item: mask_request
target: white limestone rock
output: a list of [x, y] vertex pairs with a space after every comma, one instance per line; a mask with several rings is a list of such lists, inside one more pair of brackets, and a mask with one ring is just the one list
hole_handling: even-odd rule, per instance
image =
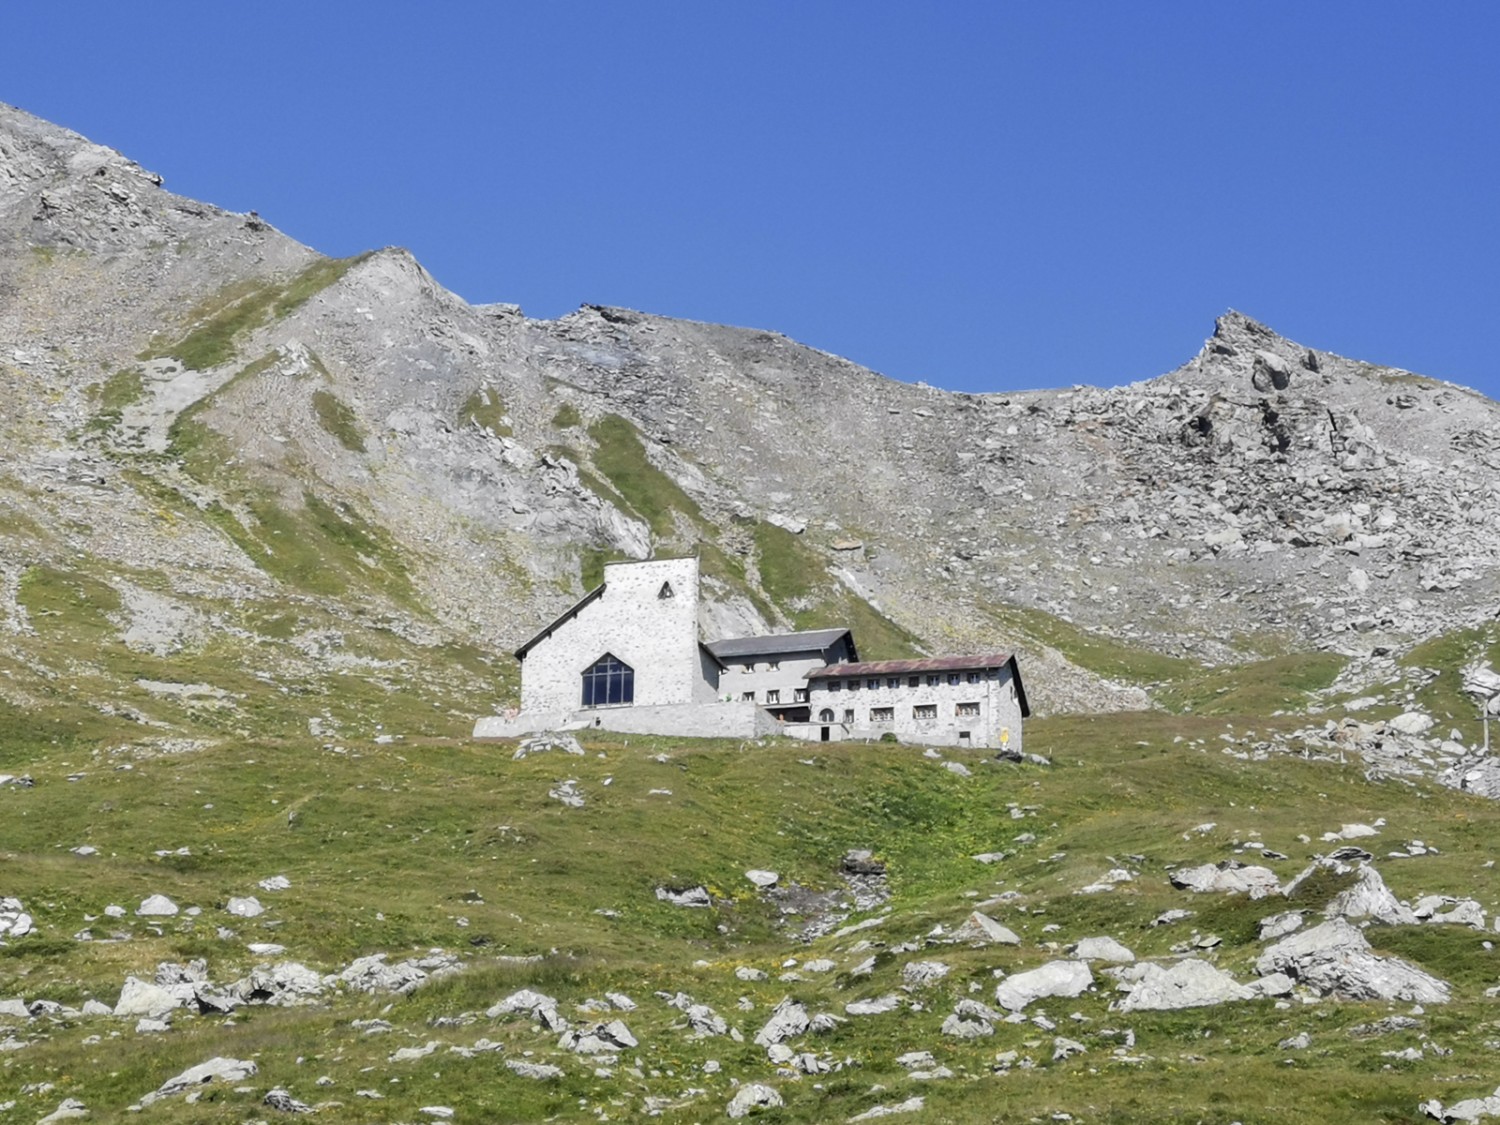
[[586, 753], [575, 737], [569, 734], [558, 732], [551, 732], [533, 735], [520, 741], [513, 755], [513, 760], [521, 760], [529, 756], [550, 751], [576, 756], [582, 756]]
[[706, 888], [700, 885], [682, 889], [677, 889], [659, 886], [655, 888], [655, 894], [657, 899], [679, 907], [698, 908], [706, 908], [711, 906], [711, 898]]
[[171, 899], [164, 895], [154, 894], [143, 900], [135, 912], [139, 916], [176, 916], [179, 912], [179, 908]]
[[545, 1080], [563, 1077], [564, 1071], [555, 1065], [528, 1062], [516, 1059], [505, 1059], [505, 1066], [518, 1076], [536, 1080]]
[[804, 1005], [788, 997], [782, 1000], [773, 1011], [772, 1016], [754, 1038], [756, 1045], [767, 1047], [805, 1033], [809, 1029], [810, 1021]]
[[914, 961], [902, 966], [902, 979], [909, 987], [916, 988], [925, 987], [943, 979], [951, 970], [951, 966], [939, 961]]
[[1424, 713], [1412, 711], [1404, 713], [1390, 720], [1387, 725], [1392, 731], [1411, 736], [1418, 736], [1426, 734], [1434, 725], [1434, 720]]
[[733, 1119], [744, 1118], [755, 1110], [779, 1108], [785, 1103], [778, 1091], [769, 1086], [757, 1083], [750, 1083], [741, 1087], [728, 1104], [726, 1111], [727, 1116]]
[[242, 1082], [258, 1073], [258, 1067], [253, 1061], [216, 1057], [190, 1068], [165, 1082], [154, 1091], [142, 1097], [139, 1103], [143, 1108], [162, 1098], [174, 1096], [213, 1082], [230, 1084]]
[[1279, 882], [1274, 872], [1264, 867], [1243, 865], [1231, 859], [1217, 864], [1206, 864], [1198, 867], [1175, 870], [1171, 873], [1170, 880], [1173, 886], [1197, 893], [1246, 893], [1254, 900], [1280, 891]]
[[845, 1004], [845, 1011], [848, 1016], [863, 1016], [884, 1014], [896, 1010], [902, 1006], [903, 1001], [900, 995], [892, 993], [875, 999], [849, 1002]]
[[56, 1110], [44, 1117], [38, 1120], [37, 1125], [53, 1125], [64, 1120], [84, 1118], [89, 1116], [86, 1104], [77, 1099], [67, 1098], [62, 1101]]
[[1324, 910], [1329, 917], [1368, 918], [1389, 925], [1417, 924], [1418, 919], [1411, 909], [1404, 905], [1388, 888], [1376, 868], [1366, 863], [1359, 868], [1353, 885], [1333, 897]]
[[565, 1031], [557, 1045], [561, 1048], [583, 1054], [616, 1054], [620, 1051], [637, 1047], [638, 1042], [623, 1021], [616, 1020], [586, 1028]]
[[1071, 951], [1077, 959], [1085, 961], [1102, 961], [1110, 963], [1123, 964], [1134, 962], [1136, 958], [1134, 952], [1112, 937], [1106, 936], [1084, 938], [1076, 944]]
[[185, 998], [156, 984], [143, 981], [133, 976], [128, 976], [113, 1010], [115, 1016], [123, 1018], [143, 1018], [157, 1019], [182, 1006]]
[[744, 873], [747, 880], [759, 889], [767, 889], [775, 887], [779, 881], [779, 874], [773, 871], [757, 869], [751, 869]]
[[264, 913], [265, 909], [255, 896], [247, 896], [243, 897], [232, 897], [226, 902], [225, 911], [234, 916], [248, 919], [256, 917]]
[[1143, 972], [1131, 992], [1118, 1006], [1121, 1012], [1171, 1010], [1218, 1005], [1225, 1002], [1251, 999], [1255, 994], [1248, 988], [1239, 984], [1228, 974], [1201, 959], [1185, 959], [1169, 967], [1148, 963], [1142, 966]]
[[1268, 916], [1259, 920], [1259, 940], [1266, 941], [1277, 939], [1300, 929], [1303, 924], [1303, 916], [1300, 911], [1292, 910]]
[[950, 936], [950, 941], [977, 944], [1001, 944], [1014, 945], [1019, 944], [1021, 939], [1009, 928], [980, 912], [976, 911], [969, 915], [961, 925], [954, 930]]
[[1397, 958], [1376, 956], [1362, 932], [1343, 918], [1335, 918], [1306, 931], [1291, 935], [1267, 949], [1257, 961], [1256, 969], [1262, 976], [1281, 971], [1321, 994], [1349, 1000], [1397, 1000], [1422, 1004], [1446, 1002], [1451, 996], [1448, 984]]
[[1039, 968], [1009, 976], [998, 984], [995, 991], [996, 1001], [1010, 1012], [1020, 1011], [1036, 1000], [1049, 997], [1071, 998], [1080, 995], [1093, 984], [1093, 976], [1086, 962], [1074, 960], [1060, 960], [1047, 963]]

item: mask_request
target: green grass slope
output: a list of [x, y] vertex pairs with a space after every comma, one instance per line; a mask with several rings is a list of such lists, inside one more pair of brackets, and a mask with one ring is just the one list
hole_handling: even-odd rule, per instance
[[[1500, 978], [1486, 935], [1461, 927], [1371, 928], [1371, 942], [1451, 980], [1456, 1000], [1418, 1016], [1420, 1029], [1371, 1038], [1354, 1030], [1411, 1005], [1261, 1001], [1186, 1012], [1118, 1014], [1107, 977], [1081, 998], [1033, 1005], [1051, 1023], [998, 1024], [994, 1036], [967, 1043], [939, 1034], [957, 999], [991, 1002], [997, 978], [1063, 955], [1068, 942], [1109, 933], [1147, 958], [1214, 936], [1204, 955], [1245, 981], [1259, 949], [1255, 921], [1290, 904], [1315, 911], [1338, 887], [1326, 881], [1297, 902], [1189, 895], [1168, 885], [1170, 867], [1238, 857], [1291, 877], [1344, 822], [1385, 820], [1375, 853], [1421, 838], [1434, 854], [1379, 865], [1396, 894], [1451, 893], [1500, 902], [1500, 878], [1488, 864], [1500, 806], [1428, 785], [1371, 785], [1357, 768], [1286, 756], [1256, 763], [1226, 754], [1273, 731], [1270, 721], [1148, 714], [1042, 720], [1028, 726], [1028, 750], [1052, 758], [1050, 768], [965, 758], [973, 776], [960, 777], [914, 747], [721, 742], [604, 735], [587, 741], [584, 758], [548, 753], [513, 762], [510, 746], [430, 733], [413, 709], [339, 738], [308, 738], [289, 720], [276, 736], [223, 736], [199, 749], [144, 755], [113, 752], [138, 733], [120, 718], [58, 715], [44, 722], [13, 706], [1, 711], [0, 772], [30, 774], [33, 788], [2, 788], [5, 888], [36, 917], [37, 933], [0, 946], [0, 996], [113, 1002], [127, 972], [149, 978], [158, 962], [203, 957], [215, 982], [231, 981], [259, 962], [246, 943], [275, 940], [291, 958], [329, 972], [374, 951], [398, 959], [441, 947], [464, 957], [465, 971], [404, 996], [331, 995], [305, 1008], [242, 1007], [231, 1018], [177, 1014], [167, 1034], [142, 1034], [112, 1018], [0, 1021], [23, 1046], [0, 1055], [0, 1086], [52, 1088], [19, 1104], [37, 1117], [71, 1095], [108, 1120], [170, 1076], [215, 1055], [255, 1059], [261, 1070], [243, 1093], [210, 1087], [194, 1105], [172, 1098], [145, 1111], [159, 1121], [241, 1121], [266, 1115], [259, 1097], [278, 1084], [320, 1108], [320, 1121], [419, 1120], [422, 1106], [449, 1105], [463, 1121], [718, 1119], [739, 1081], [767, 1081], [787, 1100], [776, 1121], [832, 1121], [921, 1094], [925, 1121], [1232, 1121], [1416, 1122], [1418, 1100], [1486, 1092], [1496, 1017], [1484, 990]], [[888, 865], [890, 899], [869, 930], [802, 943], [795, 935], [815, 907], [787, 917], [743, 877], [746, 868], [769, 868], [812, 892], [838, 889], [840, 856], [867, 847]], [[621, 990], [640, 1006], [622, 1017], [641, 1044], [609, 1063], [570, 1054], [525, 1017], [485, 1018], [483, 1010], [522, 986], [552, 994], [575, 1025], [591, 1020], [574, 1006]], [[790, 1078], [750, 1041], [784, 996], [841, 1016], [846, 1002], [896, 992], [904, 1007], [793, 1041], [840, 1069]], [[1020, 947], [969, 947], [940, 941], [977, 903], [1023, 938]], [[744, 1036], [696, 1038], [657, 991], [710, 1005]], [[713, 907], [687, 910], [656, 899], [657, 886], [707, 886]], [[935, 986], [907, 989], [902, 965], [941, 959], [952, 971]], [[915, 1081], [895, 1059], [926, 1049], [953, 1077]], [[159, 921], [132, 914], [150, 892], [202, 912]], [[540, 1082], [511, 1073], [504, 1058], [560, 1065], [564, 1077]], [[229, 897], [256, 893], [269, 911], [250, 921], [223, 912]], [[1077, 892], [1121, 866], [1134, 876], [1108, 894]], [[547, 793], [572, 778], [586, 803], [569, 809]], [[1084, 1043], [1087, 1054], [1053, 1062], [1056, 1035]], [[390, 1061], [400, 1047], [440, 1045], [419, 1060]], [[483, 1038], [502, 1044], [501, 1053], [453, 1054]], [[1150, 925], [1171, 907], [1195, 911], [1176, 925]], [[260, 892], [259, 880], [282, 873], [290, 889]], [[1277, 1046], [1303, 1030], [1313, 1039], [1306, 1051]], [[392, 1028], [372, 1036], [353, 1022], [376, 1017]], [[836, 962], [831, 973], [798, 971], [815, 957]], [[994, 866], [970, 858], [989, 851], [1009, 854]], [[740, 980], [743, 965], [764, 971], [767, 980]], [[1414, 1061], [1385, 1053], [1419, 1048]]]

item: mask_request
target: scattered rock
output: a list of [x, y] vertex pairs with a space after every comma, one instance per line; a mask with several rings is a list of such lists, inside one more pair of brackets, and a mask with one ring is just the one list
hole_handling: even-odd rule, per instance
[[1190, 958], [1178, 962], [1168, 968], [1152, 963], [1143, 964], [1141, 975], [1131, 992], [1118, 1006], [1121, 1012], [1171, 1010], [1218, 1005], [1225, 1002], [1252, 999], [1255, 993], [1206, 961]]
[[950, 941], [978, 944], [1004, 944], [1013, 945], [1021, 943], [1019, 936], [1005, 926], [984, 914], [976, 911], [970, 914], [963, 924], [954, 930], [950, 937]]
[[1359, 867], [1354, 885], [1335, 895], [1325, 908], [1325, 914], [1331, 917], [1361, 918], [1366, 917], [1388, 925], [1414, 925], [1418, 920], [1413, 911], [1400, 902], [1388, 888], [1376, 868], [1367, 864]]
[[658, 886], [655, 890], [656, 898], [676, 906], [694, 908], [706, 908], [711, 906], [711, 898], [706, 888], [700, 885], [681, 889], [677, 889]]
[[728, 1117], [737, 1119], [745, 1117], [755, 1110], [762, 1109], [778, 1108], [784, 1105], [782, 1097], [774, 1088], [758, 1083], [751, 1083], [741, 1087], [728, 1104], [726, 1111]]
[[519, 741], [512, 760], [521, 760], [529, 756], [550, 751], [554, 751], [576, 756], [583, 756], [585, 752], [575, 737], [565, 733], [556, 732], [532, 735]]
[[1260, 866], [1248, 866], [1231, 859], [1219, 863], [1172, 871], [1170, 879], [1173, 886], [1197, 893], [1246, 893], [1254, 900], [1280, 891], [1279, 882], [1274, 872]]
[[776, 886], [779, 881], [779, 874], [773, 871], [753, 869], [745, 872], [745, 877], [755, 886], [762, 889], [768, 889]]
[[300, 1114], [313, 1112], [313, 1107], [295, 1098], [287, 1090], [278, 1087], [268, 1091], [261, 1103], [268, 1108], [287, 1113]]
[[1112, 937], [1102, 936], [1082, 939], [1070, 950], [1077, 959], [1085, 961], [1102, 961], [1112, 963], [1130, 963], [1135, 961], [1135, 953]]
[[1450, 992], [1448, 984], [1397, 958], [1376, 956], [1362, 932], [1342, 918], [1337, 918], [1286, 938], [1266, 950], [1256, 963], [1257, 973], [1283, 972], [1324, 995], [1351, 1000], [1397, 1000], [1419, 1003], [1440, 1003], [1448, 1001]]
[[67, 1098], [62, 1101], [56, 1110], [39, 1120], [36, 1125], [54, 1125], [54, 1123], [66, 1120], [87, 1117], [88, 1113], [85, 1103], [77, 1099]]
[[33, 919], [25, 910], [20, 899], [12, 897], [0, 898], [0, 937], [8, 937], [15, 938], [24, 936], [33, 930]]
[[258, 1067], [253, 1061], [216, 1057], [189, 1069], [168, 1080], [155, 1090], [140, 1099], [140, 1105], [147, 1106], [162, 1098], [176, 1095], [213, 1082], [228, 1084], [242, 1082], [258, 1072]]
[[515, 1059], [506, 1059], [504, 1065], [519, 1076], [536, 1080], [542, 1080], [558, 1078], [564, 1076], [564, 1071], [555, 1065], [533, 1063]]
[[1048, 963], [1036, 969], [1016, 974], [1005, 979], [996, 987], [995, 996], [998, 1003], [1009, 1011], [1021, 1011], [1033, 1001], [1049, 997], [1071, 998], [1080, 995], [1092, 985], [1093, 977], [1088, 965], [1081, 961], [1062, 960]]
[[635, 1048], [639, 1043], [621, 1020], [616, 1020], [586, 1028], [566, 1031], [558, 1042], [560, 1048], [583, 1054], [615, 1054], [622, 1050]]
[[875, 858], [872, 851], [865, 849], [848, 851], [843, 858], [841, 866], [844, 872], [854, 875], [883, 875], [887, 872], [885, 863]]
[[950, 973], [951, 966], [939, 961], [917, 961], [908, 963], [902, 967], [902, 977], [907, 986], [915, 988], [924, 987], [942, 979]]
[[875, 999], [850, 1002], [845, 1004], [845, 1013], [851, 1016], [861, 1016], [882, 1014], [896, 1010], [902, 1006], [903, 1000], [899, 995], [893, 993]]
[[756, 1045], [767, 1047], [804, 1033], [809, 1029], [810, 1021], [805, 1006], [787, 996], [776, 1007], [771, 1018], [754, 1038]]
[[170, 898], [160, 894], [154, 894], [142, 901], [136, 911], [137, 916], [174, 916], [179, 913], [179, 908]]
[[847, 1120], [851, 1123], [877, 1119], [893, 1115], [917, 1112], [924, 1108], [925, 1100], [922, 1096], [916, 1096], [899, 1103], [874, 1107]]
[[231, 897], [226, 904], [225, 909], [231, 915], [243, 918], [253, 918], [263, 914], [265, 909], [253, 895], [246, 897]]

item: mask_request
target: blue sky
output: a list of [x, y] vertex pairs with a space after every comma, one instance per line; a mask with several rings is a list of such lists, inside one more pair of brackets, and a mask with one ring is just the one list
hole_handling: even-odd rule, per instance
[[261, 216], [313, 248], [337, 256], [388, 244], [408, 246], [442, 283], [472, 301], [516, 301], [532, 316], [556, 317], [586, 301], [776, 330], [900, 378], [975, 392], [1130, 380], [1158, 375], [1191, 357], [1224, 309], [1236, 307], [1303, 343], [1500, 392], [1500, 366], [1488, 330], [1500, 305], [1500, 5], [1472, 3], [948, 3], [528, 3], [110, 3], [10, 0], [0, 98], [118, 149], [165, 176], [170, 190]]

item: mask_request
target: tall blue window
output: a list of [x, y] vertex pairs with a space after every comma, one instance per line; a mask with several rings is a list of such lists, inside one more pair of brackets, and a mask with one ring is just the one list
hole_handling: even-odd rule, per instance
[[586, 707], [633, 703], [634, 670], [610, 654], [606, 654], [582, 673], [582, 705]]

